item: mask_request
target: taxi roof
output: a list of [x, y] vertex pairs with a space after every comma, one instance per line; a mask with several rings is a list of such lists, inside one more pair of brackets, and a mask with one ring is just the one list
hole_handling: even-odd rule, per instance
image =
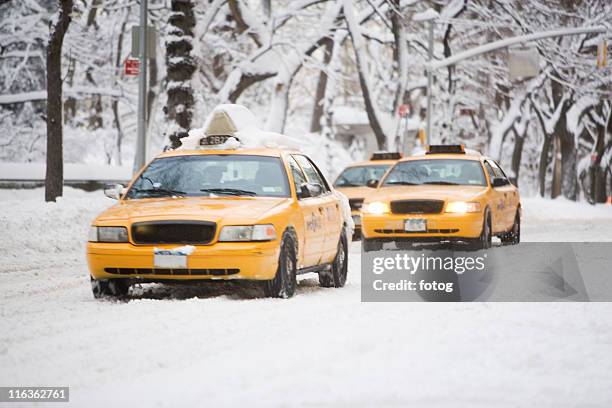
[[346, 168], [357, 167], [372, 166], [383, 165], [391, 165], [395, 164], [398, 160], [366, 160], [368, 161], [364, 161], [352, 163], [350, 165], [346, 166]]
[[487, 158], [479, 154], [463, 153], [465, 154], [451, 153], [443, 153], [437, 154], [424, 154], [406, 157], [397, 161], [399, 162], [421, 160], [428, 160], [447, 159], [470, 160], [475, 160], [480, 161]]
[[254, 155], [274, 157], [281, 157], [283, 153], [299, 153], [298, 151], [278, 148], [240, 148], [236, 149], [201, 149], [169, 150], [158, 155], [157, 158], [168, 157], [203, 155]]

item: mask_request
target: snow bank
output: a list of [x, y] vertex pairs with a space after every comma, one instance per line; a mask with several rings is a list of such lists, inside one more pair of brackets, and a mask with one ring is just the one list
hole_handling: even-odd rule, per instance
[[[66, 163], [64, 166], [64, 180], [69, 181], [105, 180], [110, 181], [114, 181], [131, 180], [133, 169], [129, 166], [110, 166], [72, 163]], [[46, 167], [45, 163], [16, 163], [0, 162], [0, 180], [45, 180], [45, 175]]]
[[81, 190], [64, 187], [64, 197], [60, 197], [56, 203], [44, 203], [44, 189], [4, 190], [0, 188], [0, 223], [2, 230], [0, 237], [0, 248], [2, 248], [2, 263], [0, 263], [0, 273], [19, 271], [39, 267], [65, 266], [84, 262], [86, 242], [90, 223], [100, 212], [116, 202], [105, 197], [101, 191], [88, 193]]
[[[561, 220], [582, 221], [603, 220], [612, 221], [612, 206], [603, 204], [592, 205], [585, 202], [575, 202], [562, 197], [554, 199], [547, 199], [539, 197], [521, 198], [524, 210], [530, 218], [541, 220], [548, 220], [552, 222]], [[612, 231], [608, 234], [612, 237]]]

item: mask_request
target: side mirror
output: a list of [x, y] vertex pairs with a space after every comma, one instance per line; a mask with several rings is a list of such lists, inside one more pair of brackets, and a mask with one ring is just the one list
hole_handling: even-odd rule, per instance
[[320, 184], [316, 183], [304, 183], [300, 185], [300, 189], [298, 192], [298, 198], [303, 199], [301, 198], [306, 198], [319, 196], [322, 192], [323, 188]]
[[366, 186], [372, 188], [377, 188], [379, 181], [380, 180], [374, 179], [370, 179], [366, 182]]
[[310, 190], [308, 188], [308, 183], [304, 183], [300, 185], [300, 188], [298, 192], [297, 190], [297, 195], [299, 199], [312, 197], [311, 196], [310, 194]]
[[104, 192], [105, 196], [112, 199], [116, 200], [120, 199], [125, 190], [124, 186], [120, 184], [115, 184], [113, 185], [109, 185], [105, 187]]
[[508, 180], [507, 180], [504, 178], [495, 177], [492, 182], [492, 187], [501, 187], [509, 184]]

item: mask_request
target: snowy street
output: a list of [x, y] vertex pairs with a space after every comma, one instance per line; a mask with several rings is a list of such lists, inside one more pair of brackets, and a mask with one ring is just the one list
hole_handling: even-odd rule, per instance
[[[352, 243], [348, 285], [343, 289], [319, 289], [315, 275], [304, 275], [295, 298], [286, 300], [256, 298], [257, 290], [244, 285], [148, 286], [136, 287], [129, 302], [97, 301], [92, 298], [83, 254], [88, 223], [100, 209], [113, 203], [100, 194], [68, 190], [64, 202], [43, 204], [38, 190], [1, 190], [0, 203], [2, 262], [0, 269], [0, 375], [4, 385], [70, 386], [70, 406], [175, 406], [178, 399], [182, 405], [218, 406], [252, 405], [371, 406], [458, 406], [475, 407], [506, 406], [572, 407], [603, 407], [612, 405], [609, 374], [612, 369], [612, 305], [605, 303], [395, 303], [377, 304], [360, 302], [360, 245]], [[525, 199], [524, 240], [612, 241], [612, 206], [593, 206], [559, 200]]]

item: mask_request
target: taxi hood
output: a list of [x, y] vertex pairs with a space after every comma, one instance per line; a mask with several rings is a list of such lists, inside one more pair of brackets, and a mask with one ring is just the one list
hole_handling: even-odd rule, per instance
[[365, 198], [377, 191], [375, 188], [364, 186], [359, 186], [357, 187], [335, 187], [335, 191], [336, 190], [346, 195], [350, 199], [361, 198]]
[[110, 208], [98, 216], [97, 221], [101, 222], [116, 221], [129, 222], [163, 220], [190, 220], [220, 222], [224, 219], [231, 217], [233, 223], [252, 223], [265, 216], [273, 209], [283, 204], [289, 205], [291, 199], [280, 197], [224, 197], [188, 197], [174, 198], [170, 197], [123, 200]]
[[380, 201], [405, 200], [408, 199], [426, 199], [452, 201], [465, 201], [474, 200], [486, 192], [487, 186], [477, 186], [461, 185], [457, 186], [451, 185], [417, 185], [415, 186], [396, 186], [382, 187], [377, 189], [367, 197], [367, 202]]

